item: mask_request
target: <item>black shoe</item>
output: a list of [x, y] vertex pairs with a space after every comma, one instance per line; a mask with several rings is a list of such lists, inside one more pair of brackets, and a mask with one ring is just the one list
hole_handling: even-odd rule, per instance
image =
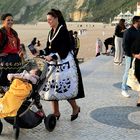
[[80, 113], [80, 107], [79, 107], [78, 111], [75, 115], [71, 115], [71, 121], [73, 121], [78, 118], [78, 114]]
[[136, 106], [139, 107], [140, 107], [140, 103], [137, 103]]
[[56, 120], [59, 120], [60, 116], [61, 115], [55, 115], [54, 113], [54, 115], [56, 118]]

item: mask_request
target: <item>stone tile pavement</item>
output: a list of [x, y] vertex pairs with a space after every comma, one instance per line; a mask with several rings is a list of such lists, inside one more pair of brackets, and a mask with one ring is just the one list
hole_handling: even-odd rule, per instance
[[[140, 140], [140, 108], [136, 108], [137, 93], [130, 90], [131, 98], [126, 98], [121, 96], [121, 91], [120, 89], [122, 76], [124, 69], [124, 65], [120, 66], [113, 65], [113, 57], [109, 56], [100, 56], [95, 59], [84, 63], [80, 65], [82, 73], [86, 97], [83, 99], [76, 100], [81, 108], [81, 111], [79, 115], [78, 119], [72, 122], [70, 121], [71, 109], [67, 101], [60, 101], [60, 106], [61, 116], [59, 121], [57, 121], [56, 127], [53, 132], [49, 132], [46, 130], [43, 122], [38, 126], [36, 128], [27, 130], [28, 129], [22, 129], [18, 140], [68, 140], [66, 139], [73, 140]], [[4, 128], [1, 137], [0, 135], [0, 140], [12, 140], [12, 135], [13, 131], [11, 125], [2, 120], [4, 124]], [[47, 116], [51, 111], [51, 107], [49, 102], [42, 101], [43, 106]]]

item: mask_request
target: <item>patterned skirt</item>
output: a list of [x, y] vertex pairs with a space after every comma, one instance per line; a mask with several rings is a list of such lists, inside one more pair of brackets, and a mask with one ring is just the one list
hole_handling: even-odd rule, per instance
[[21, 67], [22, 63], [21, 64], [21, 59], [18, 54], [9, 54], [5, 56], [1, 56], [0, 59], [0, 86], [9, 86], [9, 82], [7, 78], [7, 74], [10, 73], [16, 73], [19, 68]]

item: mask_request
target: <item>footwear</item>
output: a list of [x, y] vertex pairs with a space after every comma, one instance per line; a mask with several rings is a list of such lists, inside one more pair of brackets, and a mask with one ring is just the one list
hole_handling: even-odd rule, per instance
[[76, 114], [72, 115], [71, 116], [71, 121], [75, 121], [73, 120], [77, 119], [78, 115], [80, 112], [80, 108], [79, 106], [78, 111]]
[[138, 101], [136, 105], [138, 107], [140, 107], [140, 103]]
[[119, 65], [119, 63], [118, 62], [114, 62], [114, 65]]
[[136, 106], [139, 107], [140, 107], [140, 98], [139, 96]]
[[59, 115], [55, 115], [54, 113], [54, 115], [56, 118], [56, 120], [59, 120], [60, 116], [60, 113]]
[[122, 90], [121, 94], [125, 97], [129, 98], [130, 96], [126, 90]]

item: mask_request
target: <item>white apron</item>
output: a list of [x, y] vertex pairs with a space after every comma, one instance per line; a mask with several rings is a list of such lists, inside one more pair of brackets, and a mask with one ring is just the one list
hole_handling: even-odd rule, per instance
[[[56, 65], [54, 62], [50, 62], [48, 65], [48, 71], [46, 77], [47, 78], [48, 78], [42, 86], [40, 91], [39, 93], [42, 99], [47, 100], [64, 100], [73, 98], [77, 96], [78, 92], [78, 79], [77, 68], [72, 54], [70, 52], [66, 58], [61, 60], [59, 59]], [[53, 70], [52, 74], [48, 77], [49, 73]]]

